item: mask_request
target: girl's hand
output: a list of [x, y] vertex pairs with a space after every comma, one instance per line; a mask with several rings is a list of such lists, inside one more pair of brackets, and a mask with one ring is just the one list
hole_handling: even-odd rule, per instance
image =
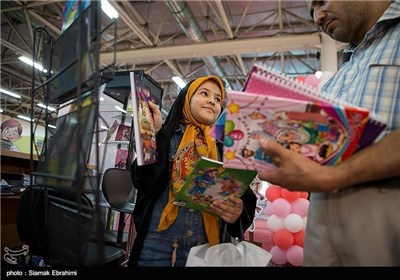
[[234, 195], [230, 195], [228, 198], [228, 202], [221, 200], [214, 200], [212, 204], [210, 205], [210, 209], [214, 211], [221, 219], [228, 223], [234, 223], [240, 216], [243, 210], [243, 201], [239, 198]]
[[150, 101], [148, 103], [151, 111], [152, 117], [154, 123], [156, 135], [158, 133], [162, 126], [162, 119], [161, 112], [158, 107], [157, 105]]

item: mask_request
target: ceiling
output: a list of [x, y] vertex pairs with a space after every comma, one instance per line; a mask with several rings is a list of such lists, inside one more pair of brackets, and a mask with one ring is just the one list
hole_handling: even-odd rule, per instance
[[[227, 89], [241, 90], [246, 80], [247, 75], [253, 64], [262, 63], [290, 75], [307, 75], [319, 70], [320, 37], [306, 7], [305, 1], [132, 1], [109, 1], [119, 14], [116, 24], [116, 35], [111, 28], [101, 35], [100, 58], [102, 65], [110, 64], [114, 59], [113, 46], [116, 50], [116, 66], [118, 70], [142, 69], [164, 88], [163, 107], [168, 110], [179, 90], [178, 86], [171, 80], [172, 76], [180, 76], [187, 81], [203, 75], [214, 74], [222, 77]], [[23, 98], [17, 99], [1, 94], [1, 107], [5, 113], [14, 116], [18, 114], [31, 115], [32, 80], [38, 87], [45, 79], [37, 72], [32, 79], [32, 68], [17, 59], [22, 54], [32, 57], [33, 50], [32, 46], [34, 30], [38, 27], [44, 27], [56, 40], [61, 33], [63, 11], [66, 1], [1, 1], [1, 87], [19, 93]], [[36, 43], [35, 51], [38, 61], [42, 61], [42, 48]], [[43, 101], [43, 91], [35, 91], [35, 102]], [[112, 21], [102, 12], [101, 22], [103, 26]], [[33, 116], [39, 119], [44, 119], [35, 105]], [[70, 46], [74, 47], [73, 40]]]

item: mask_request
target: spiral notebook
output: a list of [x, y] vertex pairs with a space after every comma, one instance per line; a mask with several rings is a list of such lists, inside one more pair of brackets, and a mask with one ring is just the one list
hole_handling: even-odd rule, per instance
[[226, 109], [223, 158], [224, 167], [231, 168], [264, 171], [270, 171], [275, 169], [277, 164], [276, 159], [268, 155], [260, 146], [259, 138], [273, 138], [284, 147], [303, 155], [323, 165], [335, 165], [349, 157], [355, 150], [368, 120], [369, 111], [361, 108], [338, 105], [322, 101], [309, 101], [272, 96], [261, 94], [244, 92], [228, 91], [226, 102]]
[[[354, 105], [341, 103], [336, 100], [329, 99], [318, 95], [317, 89], [309, 86], [306, 84], [288, 77], [285, 75], [263, 67], [259, 65], [254, 65], [250, 74], [247, 80], [243, 91], [247, 92], [263, 94], [270, 96], [274, 96], [309, 101], [321, 101], [339, 105], [355, 107]], [[383, 121], [379, 120], [379, 116], [373, 115], [370, 111], [368, 121], [358, 142], [357, 150], [361, 149], [370, 145], [380, 136], [387, 126]]]

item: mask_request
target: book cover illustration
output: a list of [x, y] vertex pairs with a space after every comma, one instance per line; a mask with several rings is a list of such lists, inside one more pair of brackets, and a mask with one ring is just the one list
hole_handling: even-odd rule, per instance
[[121, 149], [117, 149], [116, 153], [114, 166], [115, 168], [126, 169], [127, 160], [128, 154], [128, 150]]
[[106, 134], [105, 139], [104, 137], [103, 143], [107, 143], [109, 140], [110, 142], [110, 140], [114, 133], [116, 133], [117, 130], [119, 126], [119, 122], [116, 120], [115, 119], [107, 131]]
[[225, 127], [223, 163], [225, 167], [245, 169], [270, 171], [276, 168], [276, 163], [259, 145], [259, 139], [272, 137], [283, 146], [302, 154], [321, 164], [335, 164], [343, 160], [353, 153], [368, 118], [368, 111], [359, 109], [333, 105], [322, 102], [310, 102], [251, 93], [230, 91], [227, 96], [227, 109]]
[[123, 124], [119, 124], [117, 132], [115, 136], [115, 141], [129, 141], [130, 139], [131, 131], [131, 127], [127, 125]]
[[[263, 94], [280, 97], [296, 99], [307, 101], [319, 101], [331, 103], [344, 106], [355, 107], [350, 104], [342, 104], [341, 102], [324, 97], [320, 95], [317, 89], [299, 81], [291, 78], [283, 74], [278, 73], [271, 69], [265, 68], [259, 65], [254, 65], [246, 82], [244, 89], [247, 92]], [[388, 125], [381, 121], [379, 116], [374, 115], [370, 113], [363, 133], [358, 142], [356, 149], [357, 150], [361, 149], [373, 143], [383, 132]]]
[[174, 199], [174, 204], [177, 205], [194, 209], [200, 211], [205, 211], [213, 213], [208, 206], [215, 200], [221, 199], [229, 202], [228, 196], [235, 194], [239, 197], [241, 197], [256, 176], [258, 172], [247, 170], [237, 170], [223, 167], [223, 163], [204, 157], [202, 157], [187, 179], [179, 192]]
[[139, 166], [153, 163], [157, 161], [156, 142], [156, 136], [154, 123], [151, 115], [151, 111], [148, 103], [151, 98], [151, 93], [149, 89], [145, 87], [139, 76], [133, 72], [130, 73], [131, 85], [131, 91], [132, 99], [131, 97], [133, 112], [133, 117], [136, 153], [137, 157], [137, 163]]

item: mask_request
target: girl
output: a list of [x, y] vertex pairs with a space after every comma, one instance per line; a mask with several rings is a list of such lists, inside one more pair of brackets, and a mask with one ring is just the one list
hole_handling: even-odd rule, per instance
[[243, 239], [243, 233], [252, 223], [255, 211], [256, 198], [250, 189], [240, 198], [230, 196], [232, 206], [216, 200], [210, 207], [219, 215], [214, 216], [205, 212], [197, 212], [184, 207], [180, 207], [172, 204], [173, 199], [201, 156], [205, 156], [214, 159], [221, 159], [222, 147], [217, 148], [216, 141], [209, 134], [209, 130], [216, 121], [221, 111], [225, 93], [222, 82], [217, 76], [205, 76], [192, 81], [181, 90], [161, 128], [161, 114], [155, 105], [149, 102], [157, 133], [157, 139], [158, 163], [138, 167], [134, 162], [131, 169], [132, 179], [138, 191], [134, 214], [134, 218], [137, 235], [131, 252], [129, 266], [185, 266], [186, 260], [191, 247], [206, 243], [213, 245], [226, 241], [221, 237], [229, 235], [235, 238]]

